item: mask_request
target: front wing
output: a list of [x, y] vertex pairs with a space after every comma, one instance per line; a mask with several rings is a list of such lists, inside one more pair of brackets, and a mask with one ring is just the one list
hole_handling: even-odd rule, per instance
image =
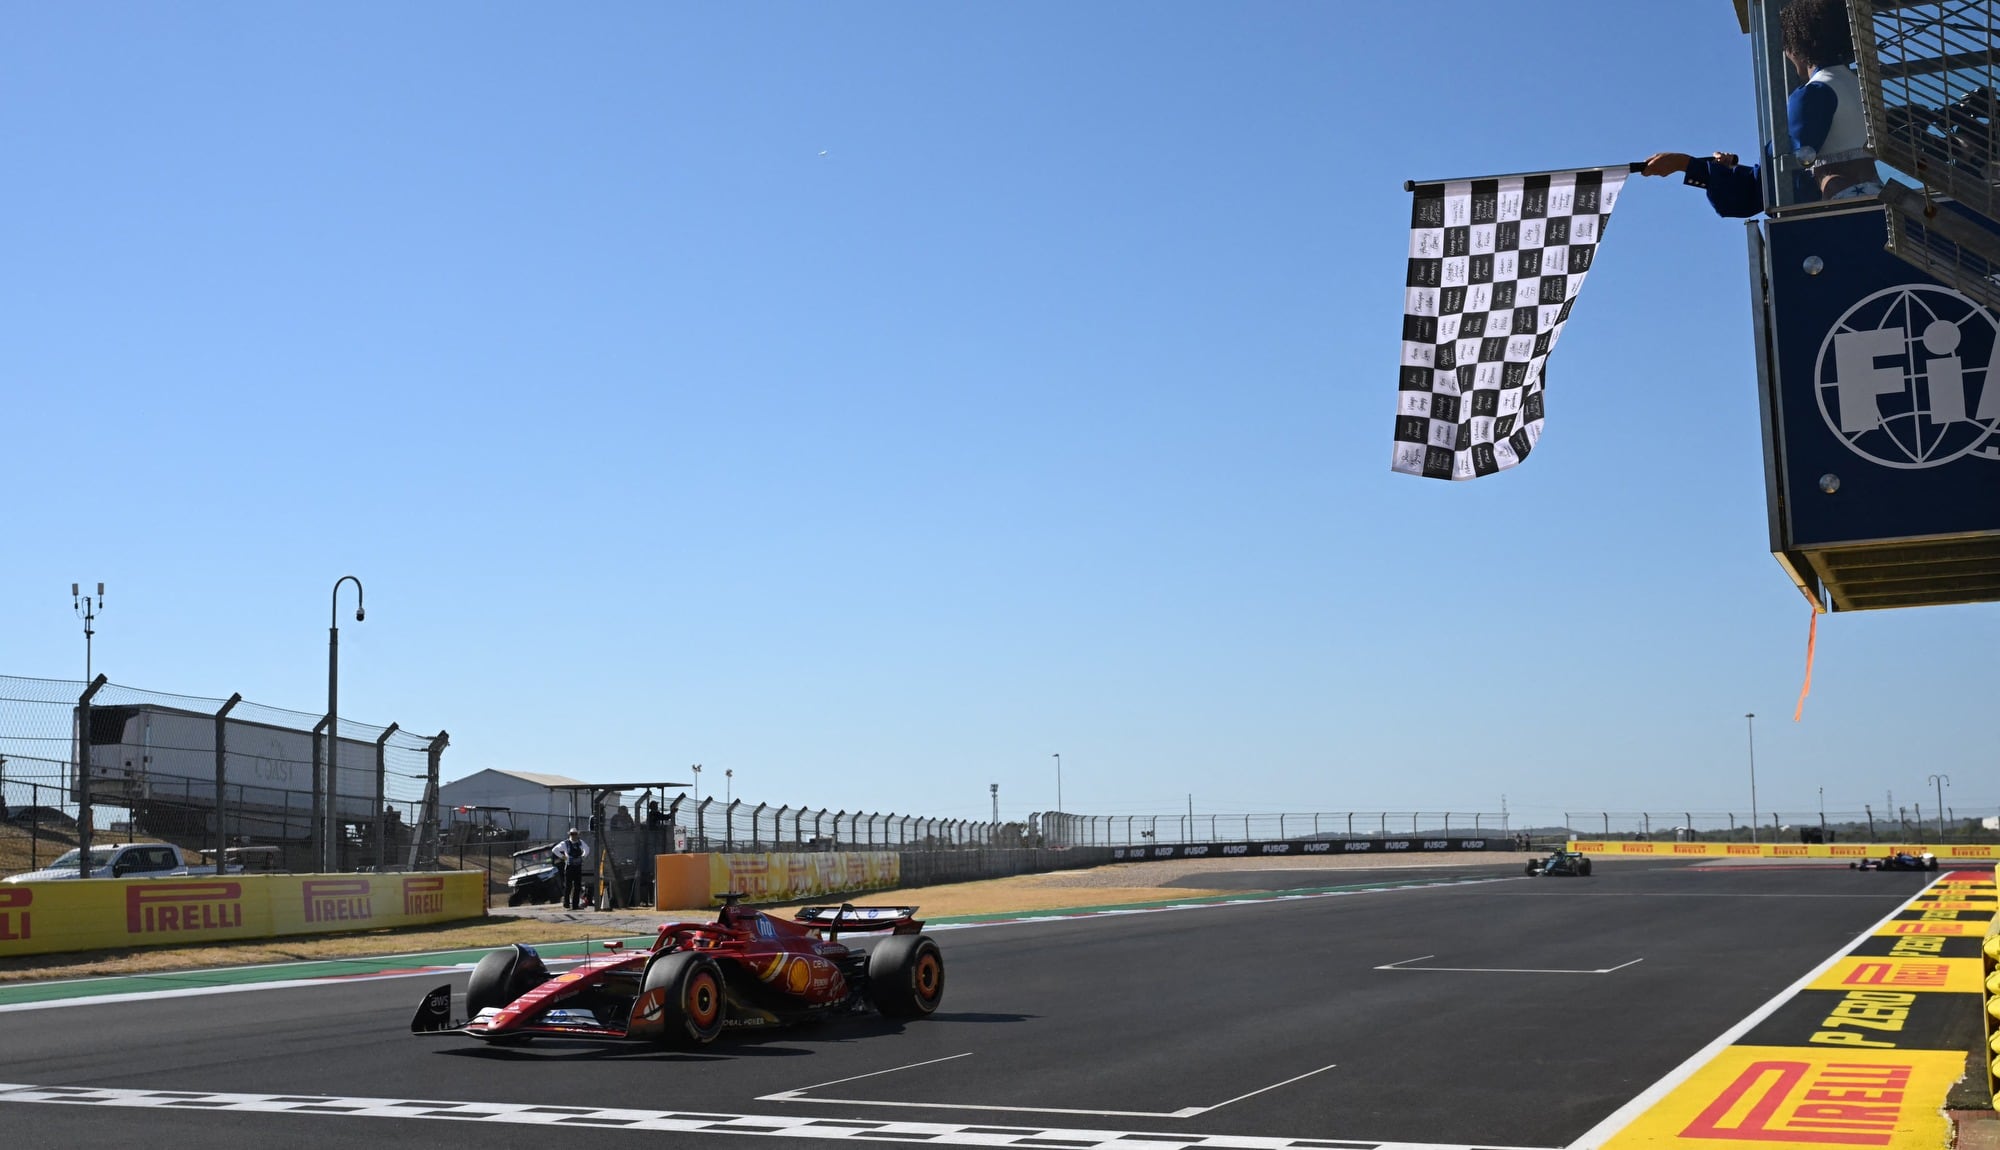
[[[654, 1035], [640, 1032], [644, 1027], [630, 1028], [622, 1021], [615, 1023], [600, 1019], [587, 1011], [556, 1008], [546, 1011], [531, 1021], [502, 1027], [493, 1027], [485, 1011], [480, 1017], [467, 1020], [454, 1018], [451, 984], [443, 984], [429, 991], [420, 1002], [411, 1022], [411, 1033], [426, 1035], [459, 1035], [490, 1041], [506, 1041], [529, 1037], [562, 1037], [625, 1040], [651, 1039]], [[636, 1014], [643, 1010], [645, 999], [643, 995]]]

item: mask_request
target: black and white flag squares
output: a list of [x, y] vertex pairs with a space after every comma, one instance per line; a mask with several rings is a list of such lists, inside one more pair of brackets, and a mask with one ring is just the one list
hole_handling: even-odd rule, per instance
[[1567, 322], [1630, 167], [1606, 168], [1415, 185], [1412, 215], [1393, 470], [1437, 479], [1468, 480], [1512, 467], [1529, 454], [1543, 429], [1544, 364]]

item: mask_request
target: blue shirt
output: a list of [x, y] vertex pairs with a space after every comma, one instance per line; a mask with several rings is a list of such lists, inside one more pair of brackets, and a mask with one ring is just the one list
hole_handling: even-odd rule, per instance
[[[1726, 166], [1710, 158], [1692, 157], [1683, 178], [1686, 185], [1703, 188], [1712, 207], [1721, 217], [1751, 218], [1763, 211], [1761, 164]], [[1793, 91], [1787, 101], [1788, 128], [1794, 151], [1806, 146], [1818, 151], [1827, 138], [1838, 110], [1838, 95], [1825, 83], [1810, 82]], [[1800, 180], [1797, 187], [1802, 201], [1817, 200], [1817, 189], [1810, 181]]]

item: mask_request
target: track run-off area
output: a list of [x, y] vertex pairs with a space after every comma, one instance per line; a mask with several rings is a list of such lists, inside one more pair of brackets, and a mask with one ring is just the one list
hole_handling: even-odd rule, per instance
[[1288, 870], [1256, 864], [1200, 882], [1245, 893], [1169, 906], [932, 923], [948, 967], [944, 1004], [935, 1017], [902, 1024], [867, 1015], [794, 1030], [730, 1033], [696, 1053], [553, 1040], [506, 1048], [406, 1032], [422, 990], [449, 979], [460, 996], [475, 952], [0, 987], [0, 1113], [11, 1146], [313, 1146], [562, 1148], [711, 1142], [716, 1135], [1029, 1147], [1414, 1148], [1863, 1147], [1940, 1150], [1948, 1135], [1939, 1107], [1979, 1041], [1980, 940], [1995, 910], [1992, 871], [1875, 874], [1826, 864], [1605, 861], [1590, 878], [1528, 878], [1507, 861], [1369, 873]]

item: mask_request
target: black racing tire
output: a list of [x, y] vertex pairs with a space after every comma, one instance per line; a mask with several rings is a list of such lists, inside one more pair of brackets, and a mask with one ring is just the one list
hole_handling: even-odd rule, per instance
[[532, 950], [517, 944], [506, 949], [493, 951], [482, 957], [476, 965], [469, 981], [466, 999], [468, 1017], [477, 1017], [480, 1011], [489, 1007], [504, 1007], [531, 989], [548, 980], [550, 975], [538, 955]]
[[658, 958], [648, 966], [642, 980], [641, 993], [664, 988], [662, 1045], [675, 1048], [690, 1048], [705, 1045], [721, 1034], [726, 1018], [726, 992], [721, 968], [711, 957], [694, 952], [676, 952]]
[[873, 948], [868, 959], [868, 992], [870, 1000], [884, 1016], [899, 1018], [923, 1017], [932, 1014], [941, 1002], [945, 984], [945, 972], [941, 952], [933, 940], [926, 935], [893, 935]]
[[1531, 860], [1526, 865], [1525, 872], [1526, 876], [1535, 877], [1543, 874], [1543, 865], [1541, 860]]
[[1577, 864], [1577, 874], [1581, 877], [1589, 877], [1592, 872], [1592, 864], [1590, 860], [1586, 859], [1580, 859]]

